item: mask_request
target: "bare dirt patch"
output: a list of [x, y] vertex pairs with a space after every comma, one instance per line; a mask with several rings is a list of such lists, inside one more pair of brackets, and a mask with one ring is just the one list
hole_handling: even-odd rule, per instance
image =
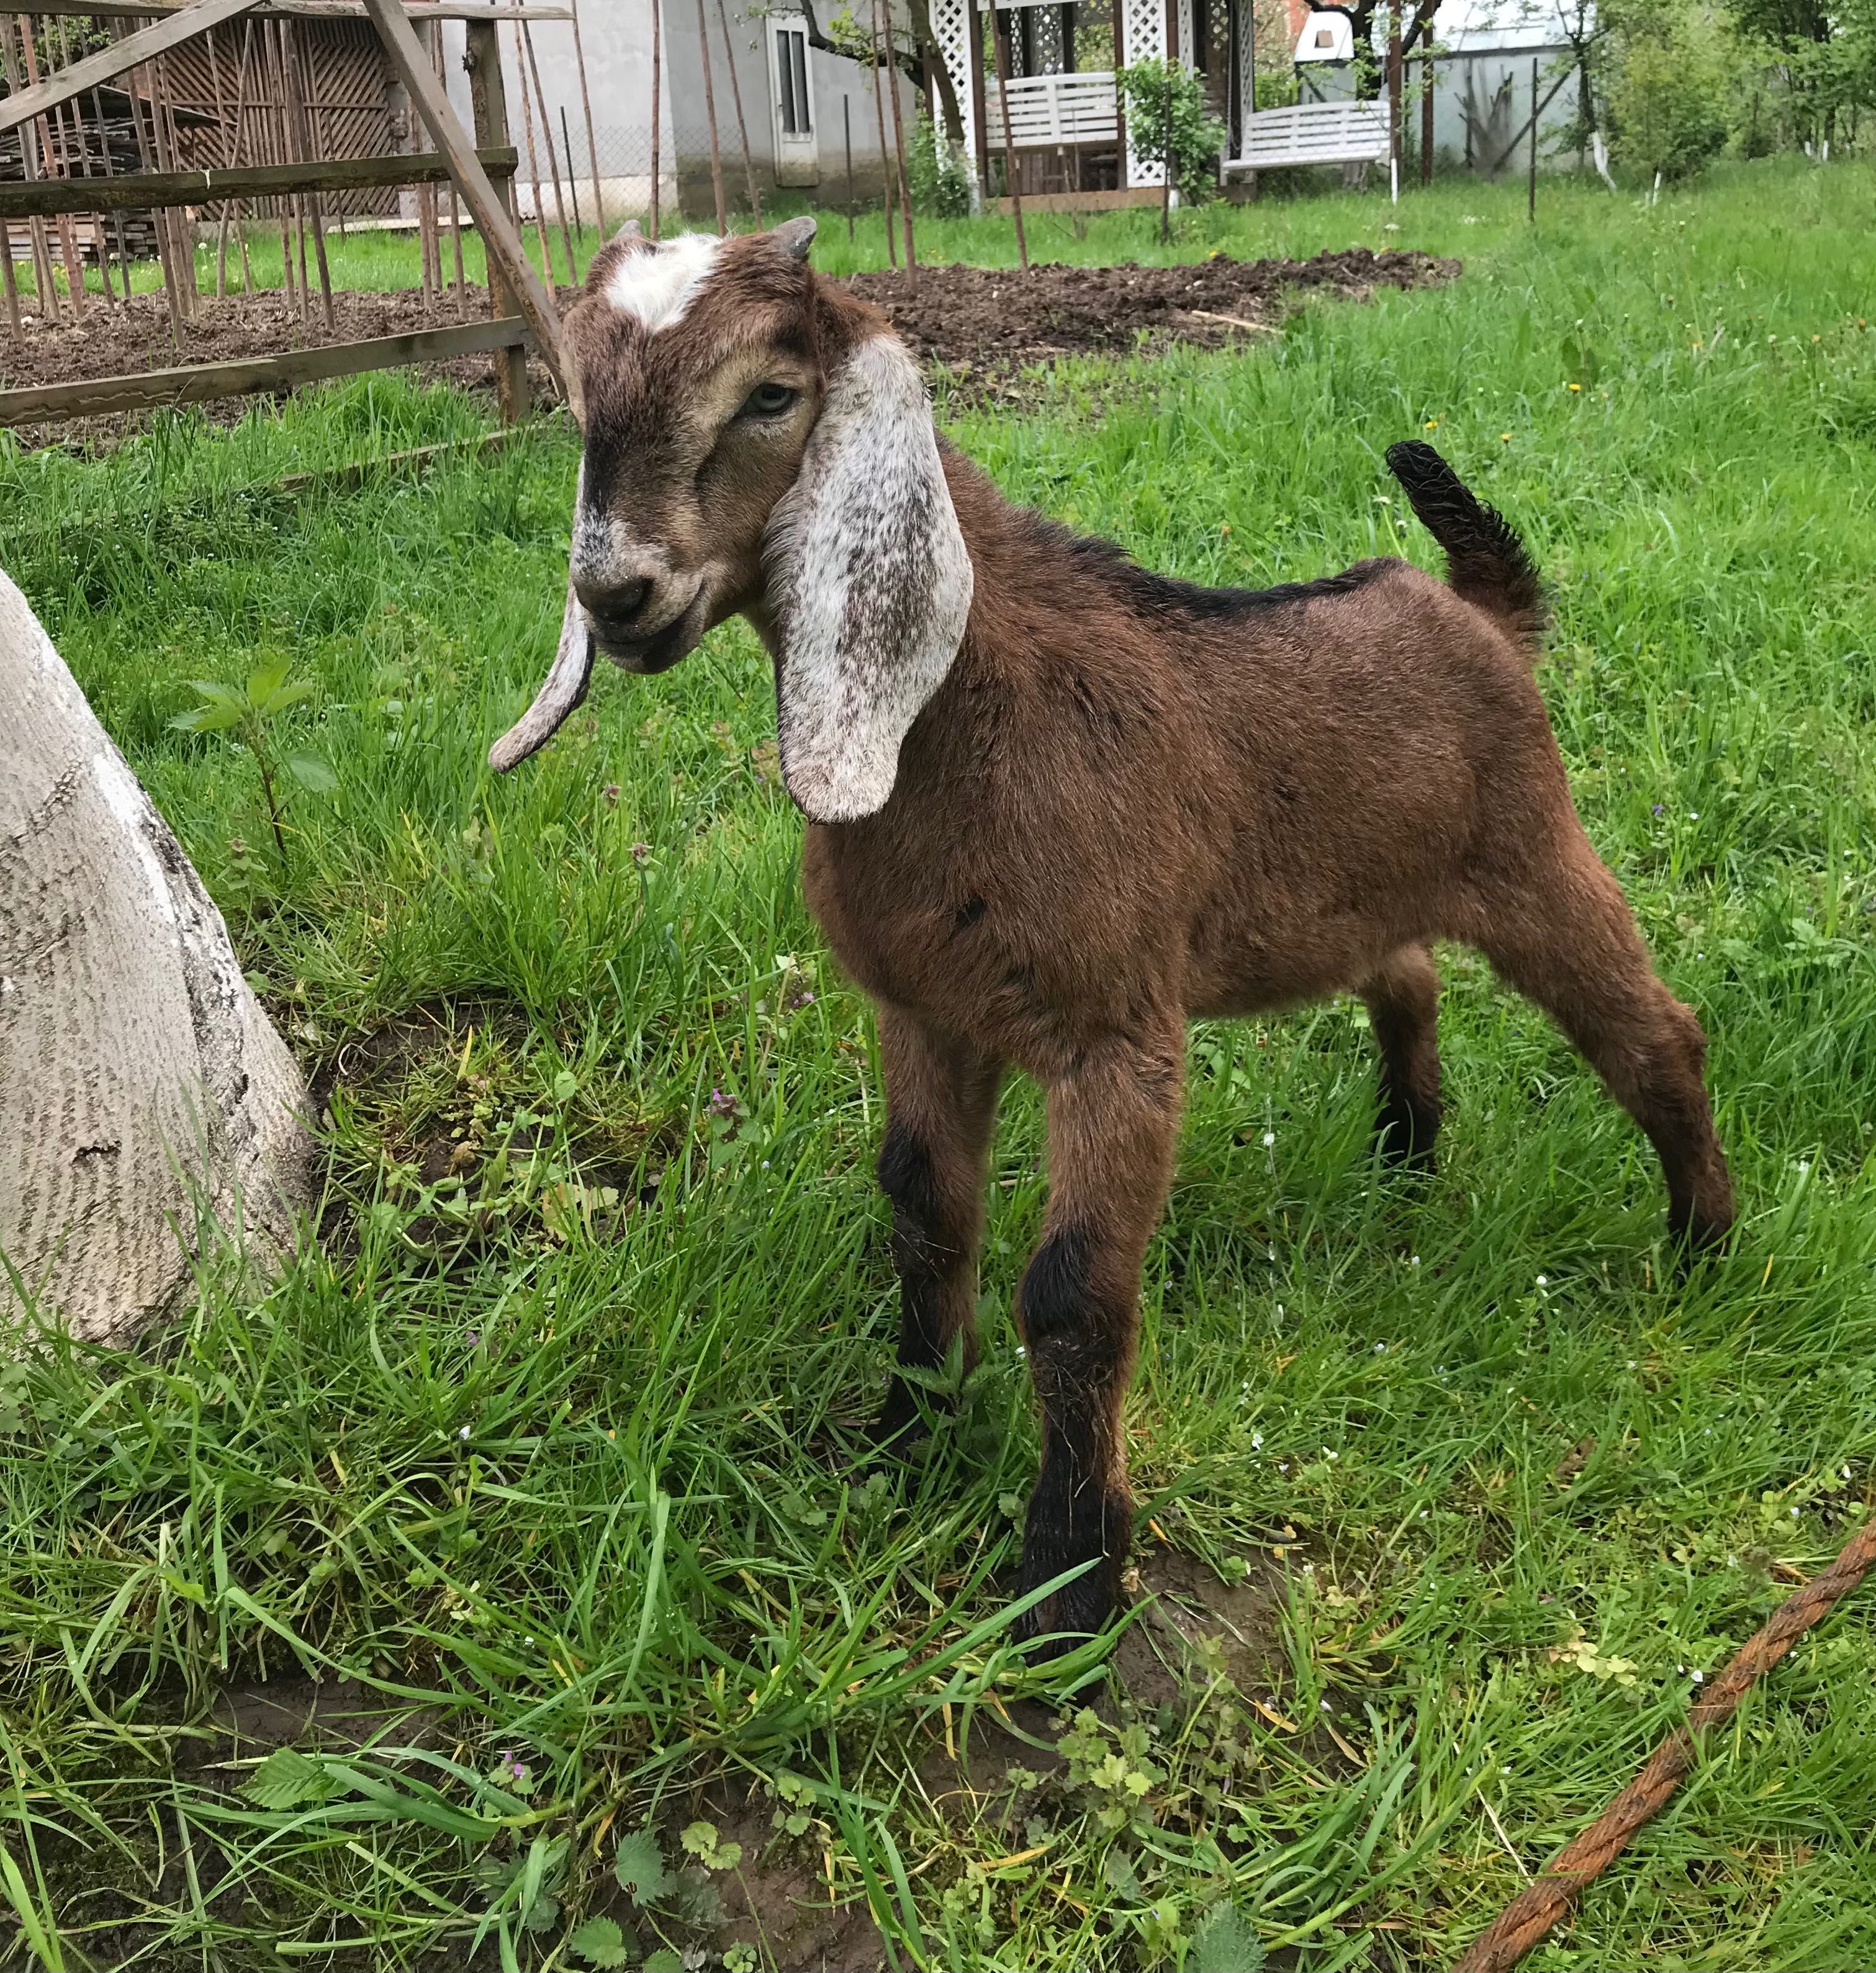
[[[174, 367], [230, 362], [450, 326], [460, 319], [449, 300], [426, 312], [421, 291], [342, 292], [334, 296], [334, 326], [329, 330], [316, 296], [306, 320], [279, 291], [199, 299], [198, 314], [172, 332], [166, 303], [160, 295], [139, 295], [107, 313], [100, 297], [90, 308], [85, 322], [52, 324], [28, 313], [21, 339], [0, 343], [0, 388], [15, 388], [132, 375]], [[29, 445], [62, 440], [108, 441], [148, 424], [147, 413], [57, 421], [19, 429], [19, 437]], [[493, 394], [492, 358], [484, 354], [418, 366], [426, 377]], [[219, 423], [238, 420], [248, 400], [233, 397], [204, 406], [204, 414]], [[530, 377], [538, 394], [551, 398], [552, 383], [544, 367], [531, 362]], [[486, 313], [486, 299], [472, 290], [467, 306], [469, 320], [481, 319]]]
[[1459, 276], [1462, 263], [1416, 252], [1375, 252], [1360, 247], [1321, 254], [1309, 260], [1236, 260], [1220, 255], [1194, 264], [1169, 267], [1035, 265], [1030, 272], [953, 265], [920, 268], [915, 279], [903, 270], [863, 273], [847, 282], [853, 292], [882, 309], [915, 352], [927, 361], [1003, 368], [1074, 353], [1102, 353], [1133, 348], [1142, 334], [1213, 346], [1275, 329], [1292, 297], [1301, 292], [1325, 293], [1345, 300], [1365, 300], [1380, 286], [1407, 289], [1442, 284]]
[[[1462, 263], [1422, 254], [1356, 248], [1298, 260], [1236, 260], [1220, 255], [1193, 265], [1084, 267], [1039, 263], [1029, 273], [957, 264], [869, 273], [850, 277], [845, 285], [883, 310], [921, 358], [981, 381], [1065, 355], [1131, 350], [1144, 338], [1215, 346], [1274, 332], [1293, 297], [1307, 291], [1361, 301], [1383, 286], [1416, 289], [1455, 279]], [[28, 315], [21, 338], [0, 345], [0, 388], [22, 388], [248, 358], [411, 332], [459, 319], [450, 302], [426, 311], [419, 291], [339, 293], [330, 330], [316, 298], [307, 319], [279, 291], [200, 299], [198, 314], [173, 332], [162, 297], [144, 294], [108, 312], [99, 300], [83, 323], [51, 324]], [[147, 414], [126, 414], [20, 428], [25, 443], [109, 442], [147, 423]], [[473, 391], [492, 391], [491, 358], [480, 355], [418, 366], [424, 375]], [[239, 418], [247, 400], [218, 399], [205, 412], [219, 422]], [[543, 401], [552, 396], [546, 371], [535, 363], [530, 375]], [[469, 313], [478, 319], [485, 304], [472, 291]]]

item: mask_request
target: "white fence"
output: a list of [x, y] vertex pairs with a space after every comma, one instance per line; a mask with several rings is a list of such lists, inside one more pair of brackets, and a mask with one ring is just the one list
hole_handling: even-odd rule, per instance
[[1224, 160], [1225, 172], [1254, 171], [1301, 165], [1387, 162], [1390, 152], [1387, 108], [1385, 102], [1341, 102], [1305, 103], [1256, 113], [1246, 119], [1239, 155]]
[[[1112, 71], [1093, 71], [1013, 79], [1007, 85], [1010, 126], [1014, 148], [1020, 149], [1115, 141], [1118, 132], [1115, 77]], [[1000, 153], [1004, 142], [1000, 92], [994, 79], [986, 78], [987, 143], [992, 156]]]

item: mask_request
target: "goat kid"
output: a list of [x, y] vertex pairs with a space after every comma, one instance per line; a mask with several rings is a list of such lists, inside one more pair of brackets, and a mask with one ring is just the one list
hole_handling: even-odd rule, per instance
[[[1253, 1013], [1352, 989], [1366, 1002], [1380, 1055], [1380, 1140], [1391, 1158], [1429, 1160], [1441, 1116], [1432, 940], [1464, 941], [1550, 1013], [1653, 1141], [1665, 1173], [1675, 1235], [1712, 1243], [1733, 1221], [1729, 1179], [1704, 1089], [1702, 1030], [1656, 977], [1621, 892], [1579, 823], [1533, 672], [1543, 617], [1537, 575], [1515, 534], [1423, 443], [1396, 446], [1388, 463], [1449, 560], [1446, 584], [1400, 560], [1372, 560], [1321, 581], [1262, 591], [1206, 589], [1165, 578], [1002, 497], [984, 474], [936, 435], [921, 375], [883, 318], [806, 265], [812, 219], [751, 237], [617, 237], [598, 258], [565, 327], [584, 452], [561, 648], [538, 699], [489, 757], [503, 771], [543, 744], [584, 695], [596, 647], [629, 671], [661, 672], [731, 615], [746, 616], [774, 657], [783, 778], [807, 819], [805, 892], [840, 962], [876, 1001], [889, 1115], [878, 1173], [893, 1209], [904, 1365], [935, 1367], [957, 1341], [969, 1363], [987, 1165], [1000, 1078], [1019, 1066], [1046, 1087], [1050, 1202], [1017, 1302], [1043, 1428], [1019, 1585], [1025, 1594], [1079, 1570], [1026, 1613], [1026, 1635], [1091, 1632], [1116, 1599], [1131, 1531], [1121, 1409], [1136, 1360], [1139, 1271], [1173, 1172], [1189, 1019]], [[916, 1427], [914, 1392], [895, 1378], [879, 1425], [886, 1437]]]

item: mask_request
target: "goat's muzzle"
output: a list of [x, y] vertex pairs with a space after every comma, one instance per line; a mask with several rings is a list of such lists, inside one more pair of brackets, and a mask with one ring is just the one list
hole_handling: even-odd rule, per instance
[[542, 747], [585, 699], [594, 658], [594, 640], [570, 581], [557, 650], [545, 682], [521, 719], [491, 748], [488, 757], [492, 767], [504, 774]]
[[[628, 607], [621, 608], [611, 594], [597, 595], [587, 606], [585, 614], [600, 652], [621, 669], [639, 675], [655, 675], [670, 669], [693, 649], [709, 624], [705, 582], [700, 577], [693, 584], [689, 594], [674, 612], [669, 608], [669, 592], [650, 594], [651, 584], [633, 585], [640, 593], [621, 599]], [[647, 619], [656, 619], [656, 628], [646, 628]]]

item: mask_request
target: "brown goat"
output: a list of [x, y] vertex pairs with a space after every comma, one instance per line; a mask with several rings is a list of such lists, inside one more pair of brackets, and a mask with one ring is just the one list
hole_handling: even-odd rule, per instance
[[[935, 435], [922, 380], [884, 319], [806, 265], [811, 220], [758, 236], [611, 243], [566, 322], [584, 447], [566, 627], [548, 684], [491, 759], [504, 769], [542, 743], [582, 696], [597, 645], [628, 670], [661, 672], [731, 614], [747, 616], [774, 657], [784, 779], [808, 820], [807, 897], [841, 964], [877, 1002], [889, 1113], [878, 1176], [893, 1206], [903, 1364], [936, 1366], [958, 1338], [969, 1362], [987, 1157], [1001, 1077], [1020, 1066], [1046, 1088], [1050, 1202], [1017, 1307], [1043, 1420], [1041, 1471], [1027, 1519], [1021, 1591], [1079, 1571], [1026, 1613], [1026, 1635], [1089, 1632], [1112, 1608], [1131, 1534], [1121, 1406], [1135, 1362], [1139, 1270], [1173, 1172], [1190, 1019], [1253, 1013], [1352, 989], [1367, 1003], [1381, 1057], [1379, 1134], [1389, 1157], [1427, 1160], [1441, 1116], [1432, 940], [1464, 941], [1550, 1013], [1653, 1141], [1665, 1172], [1675, 1235], [1716, 1242], [1733, 1220], [1729, 1179], [1702, 1082], [1702, 1030], [1656, 977], [1619, 888], [1583, 834], [1532, 672], [1543, 617], [1537, 576], [1515, 535], [1424, 444], [1396, 446], [1388, 462], [1450, 562], [1448, 584], [1400, 560], [1372, 560], [1321, 581], [1261, 591], [1210, 590], [1165, 578], [1002, 497], [986, 476]], [[895, 1378], [879, 1428], [887, 1437], [916, 1425], [914, 1392]]]

